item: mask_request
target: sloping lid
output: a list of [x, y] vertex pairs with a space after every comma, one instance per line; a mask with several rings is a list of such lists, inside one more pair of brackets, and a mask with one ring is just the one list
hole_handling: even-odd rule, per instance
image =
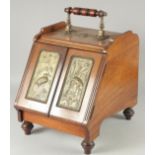
[[55, 29], [56, 30], [44, 34], [40, 37], [39, 41], [44, 42], [52, 43], [63, 46], [70, 47], [82, 47], [93, 48], [91, 49], [100, 51], [106, 48], [110, 43], [114, 41], [115, 38], [119, 35], [120, 35], [119, 33], [111, 32], [106, 31], [105, 34], [105, 38], [101, 40], [100, 41], [97, 37], [98, 30], [85, 28], [81, 27], [76, 27], [74, 26], [73, 25], [71, 34], [66, 34], [65, 29], [65, 23], [64, 26], [60, 27], [61, 28]]

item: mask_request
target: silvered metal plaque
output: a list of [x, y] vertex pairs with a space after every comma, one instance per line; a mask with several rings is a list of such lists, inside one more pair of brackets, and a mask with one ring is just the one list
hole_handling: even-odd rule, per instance
[[68, 68], [67, 72], [59, 98], [57, 105], [59, 107], [60, 107], [75, 111], [79, 111], [80, 110], [83, 99], [86, 89], [89, 78], [93, 64], [93, 59], [80, 57], [75, 56], [77, 57], [72, 57], [70, 64]]
[[26, 97], [26, 98], [42, 102], [46, 103], [47, 102], [50, 91], [54, 77], [59, 61], [60, 57], [59, 53], [55, 52], [45, 51], [47, 50], [42, 50], [41, 52], [37, 63], [31, 80], [28, 91]]

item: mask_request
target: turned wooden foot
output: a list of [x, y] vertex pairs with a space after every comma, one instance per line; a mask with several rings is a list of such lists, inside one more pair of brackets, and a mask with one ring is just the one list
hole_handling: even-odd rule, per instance
[[93, 142], [89, 142], [85, 140], [84, 141], [83, 140], [81, 144], [84, 150], [84, 153], [87, 154], [91, 154], [92, 147], [93, 148], [95, 145], [96, 144], [92, 141]]
[[24, 122], [22, 125], [22, 128], [24, 131], [26, 135], [30, 135], [33, 128], [33, 124], [31, 122], [25, 121]]
[[125, 117], [127, 120], [131, 120], [131, 119], [133, 116], [135, 112], [134, 111], [132, 108], [128, 108], [126, 109], [125, 109], [123, 113]]

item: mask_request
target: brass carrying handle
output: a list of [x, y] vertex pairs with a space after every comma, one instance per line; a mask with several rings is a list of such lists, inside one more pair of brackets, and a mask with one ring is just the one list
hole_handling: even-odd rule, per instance
[[104, 37], [104, 28], [103, 17], [108, 15], [107, 14], [105, 11], [101, 10], [97, 11], [99, 10], [94, 9], [82, 8], [77, 7], [71, 8], [73, 7], [67, 7], [69, 8], [65, 8], [64, 10], [67, 14], [66, 29], [65, 28], [66, 33], [71, 33], [72, 29], [71, 22], [70, 14], [71, 16], [71, 14], [84, 16], [97, 17], [97, 16], [100, 17], [100, 24], [98, 33], [98, 37], [99, 39], [103, 39]]

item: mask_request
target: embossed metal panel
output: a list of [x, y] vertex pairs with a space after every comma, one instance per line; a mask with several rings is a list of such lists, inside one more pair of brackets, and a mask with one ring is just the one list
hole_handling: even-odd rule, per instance
[[38, 61], [29, 87], [28, 92], [26, 97], [30, 99], [36, 100], [37, 101], [46, 102], [48, 98], [48, 97], [55, 73], [59, 60], [59, 53], [55, 52], [44, 51], [44, 49], [41, 53]]
[[51, 105], [53, 102], [54, 96], [59, 79], [65, 59], [67, 50], [67, 49], [68, 48], [51, 45], [40, 43], [34, 43], [33, 47], [32, 48], [26, 68], [18, 94], [16, 100], [16, 107], [23, 110], [30, 110], [40, 112], [47, 115]]
[[68, 67], [68, 72], [65, 78], [65, 79], [62, 90], [57, 106], [64, 108], [71, 109], [69, 110], [79, 111], [82, 103], [83, 98], [86, 88], [89, 78], [90, 73], [93, 65], [93, 59], [78, 57], [72, 57], [69, 68]]

